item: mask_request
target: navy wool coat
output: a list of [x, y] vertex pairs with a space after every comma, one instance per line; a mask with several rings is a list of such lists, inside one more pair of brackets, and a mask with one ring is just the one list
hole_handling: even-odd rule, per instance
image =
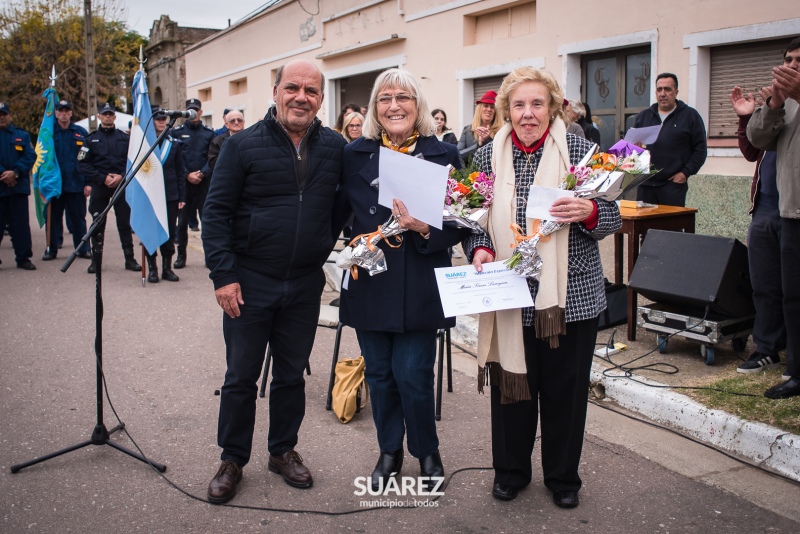
[[[467, 236], [468, 231], [454, 228], [446, 222], [442, 230], [431, 227], [430, 238], [426, 240], [417, 232], [407, 231], [402, 234], [402, 245], [394, 250], [382, 240], [378, 246], [384, 251], [388, 268], [385, 272], [371, 276], [360, 266], [357, 281], [348, 275], [347, 288], [342, 290], [340, 302], [340, 319], [342, 323], [359, 330], [392, 332], [431, 330], [455, 326], [455, 318], [444, 317], [433, 269], [451, 266], [448, 249]], [[343, 183], [339, 195], [354, 213], [352, 236], [373, 232], [391, 216], [391, 209], [378, 204], [378, 190], [369, 184], [379, 176], [379, 142], [361, 137], [345, 147]], [[439, 142], [435, 137], [419, 137], [413, 155], [422, 154], [426, 160], [442, 165], [450, 164], [460, 168], [461, 164], [458, 149], [453, 145]], [[444, 191], [441, 202], [444, 207]]]

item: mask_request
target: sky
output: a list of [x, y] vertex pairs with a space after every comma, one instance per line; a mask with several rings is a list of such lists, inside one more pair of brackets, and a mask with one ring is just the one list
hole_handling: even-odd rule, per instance
[[119, 4], [127, 10], [128, 27], [145, 37], [149, 37], [149, 32], [155, 20], [159, 19], [161, 15], [168, 15], [170, 19], [183, 27], [201, 27], [222, 29], [228, 26], [228, 19], [234, 23], [265, 4], [268, 0], [235, 0], [231, 1], [219, 0], [118, 0]]

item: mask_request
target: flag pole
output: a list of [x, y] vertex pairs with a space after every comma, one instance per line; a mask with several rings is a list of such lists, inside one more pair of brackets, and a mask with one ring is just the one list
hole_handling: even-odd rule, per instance
[[[141, 249], [142, 253], [142, 259], [141, 263], [142, 269], [141, 273], [142, 277], [142, 287], [145, 287], [146, 283], [146, 253], [144, 245], [140, 242]], [[143, 67], [147, 60], [143, 55], [143, 47], [140, 43], [139, 58], [138, 56], [139, 70], [142, 74], [146, 76], [144, 72], [144, 67]]]
[[[45, 221], [46, 239], [47, 245], [45, 253], [47, 256], [52, 255], [54, 256], [57, 251], [51, 251], [51, 214], [52, 202], [47, 202], [47, 213]], [[56, 74], [55, 65], [53, 65], [50, 77], [50, 87], [55, 89], [56, 80], [57, 78]]]

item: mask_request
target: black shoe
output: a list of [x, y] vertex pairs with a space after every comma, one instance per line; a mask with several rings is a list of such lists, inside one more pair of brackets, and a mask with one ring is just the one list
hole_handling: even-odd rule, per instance
[[492, 495], [496, 498], [503, 501], [510, 501], [515, 499], [518, 495], [518, 489], [499, 483], [494, 483], [492, 491]]
[[763, 370], [779, 367], [780, 365], [780, 356], [776, 355], [773, 356], [764, 354], [756, 351], [752, 353], [748, 360], [739, 365], [736, 372], [745, 374], [756, 373]]
[[559, 507], [568, 509], [577, 507], [579, 503], [578, 491], [571, 491], [565, 490], [563, 491], [557, 491], [553, 492], [553, 500], [555, 504]]
[[784, 399], [799, 395], [800, 395], [800, 378], [791, 378], [783, 383], [768, 389], [764, 394], [765, 397], [773, 399]]
[[18, 263], [17, 264], [17, 268], [19, 268], [25, 270], [31, 271], [36, 269], [35, 265], [29, 260], [25, 260], [25, 261]]
[[394, 477], [401, 471], [404, 457], [404, 451], [402, 448], [396, 451], [387, 453], [381, 452], [380, 456], [371, 476], [371, 484], [373, 491], [377, 492], [386, 488], [388, 479]]
[[125, 259], [125, 263], [124, 267], [126, 270], [135, 271], [141, 271], [142, 269], [141, 265], [137, 262], [135, 258], [131, 257]]
[[171, 256], [164, 255], [162, 258], [162, 279], [172, 282], [178, 282], [179, 278], [172, 269], [172, 263]]
[[328, 304], [331, 306], [335, 307], [339, 307], [340, 305], [340, 298], [335, 298]]
[[45, 252], [45, 253], [42, 258], [42, 261], [50, 261], [56, 259], [57, 255], [57, 253]]
[[76, 256], [79, 258], [92, 260], [93, 258], [92, 254], [88, 251], [83, 251], [85, 252], [81, 252]]
[[438, 491], [442, 491], [442, 484], [444, 477], [444, 470], [439, 452], [438, 450], [426, 457], [419, 460], [420, 468], [420, 475], [423, 477], [427, 477], [430, 479], [423, 485], [428, 492], [429, 492], [438, 487]]
[[179, 251], [176, 258], [176, 260], [173, 265], [174, 269], [181, 269], [185, 267], [186, 263], [186, 255], [185, 253], [181, 254]]
[[94, 260], [92, 259], [91, 263], [87, 269], [87, 273], [92, 274], [96, 273], [97, 269], [96, 268], [96, 264]]

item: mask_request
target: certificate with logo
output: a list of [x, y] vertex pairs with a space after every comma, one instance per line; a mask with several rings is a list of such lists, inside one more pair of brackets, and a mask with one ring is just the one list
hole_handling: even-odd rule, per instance
[[480, 274], [471, 264], [455, 267], [434, 269], [444, 314], [447, 317], [534, 306], [525, 278], [508, 269], [502, 262], [483, 263]]

